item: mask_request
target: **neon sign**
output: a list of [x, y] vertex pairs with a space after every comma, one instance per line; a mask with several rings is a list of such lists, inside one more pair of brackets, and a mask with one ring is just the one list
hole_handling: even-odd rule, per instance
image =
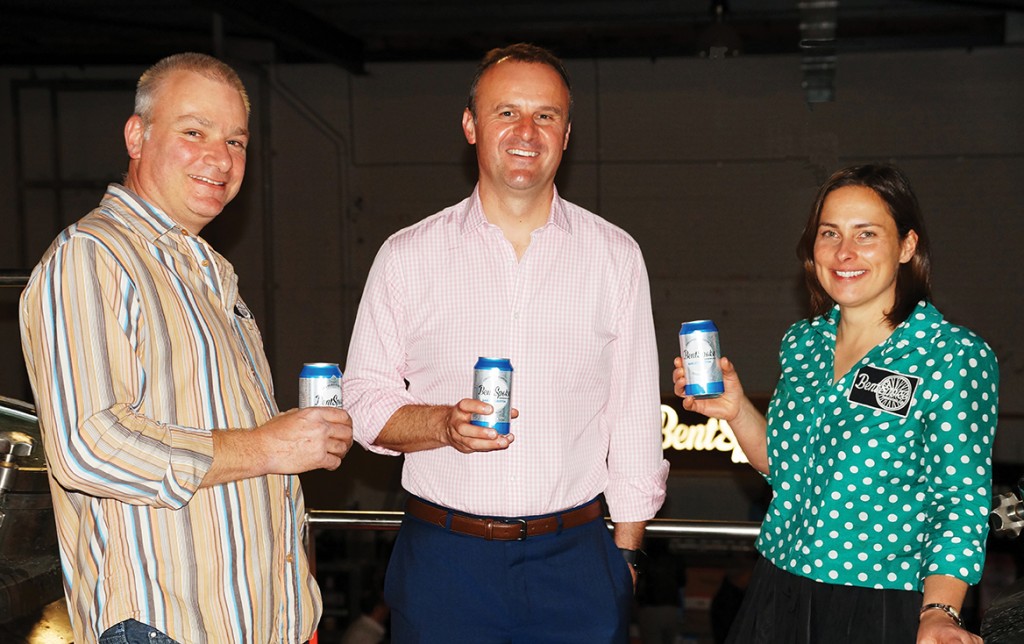
[[742, 450], [729, 424], [723, 420], [709, 418], [706, 424], [687, 425], [679, 423], [679, 416], [675, 409], [667, 405], [661, 405], [662, 416], [663, 450], [670, 449], [682, 451], [714, 451], [731, 452], [732, 463], [749, 463], [748, 459]]

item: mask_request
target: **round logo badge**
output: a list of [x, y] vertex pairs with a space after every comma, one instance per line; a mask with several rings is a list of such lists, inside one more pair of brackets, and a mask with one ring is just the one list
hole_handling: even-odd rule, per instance
[[911, 383], [908, 378], [898, 375], [891, 375], [884, 378], [878, 385], [875, 391], [875, 397], [880, 407], [888, 411], [893, 411], [901, 409], [909, 403], [913, 388]]

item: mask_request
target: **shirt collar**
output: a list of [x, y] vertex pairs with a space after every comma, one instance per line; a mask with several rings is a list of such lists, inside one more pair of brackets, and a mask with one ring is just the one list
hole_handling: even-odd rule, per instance
[[[467, 234], [481, 227], [489, 224], [483, 209], [482, 203], [479, 196], [479, 185], [478, 183], [469, 199], [468, 208], [462, 223], [462, 234]], [[572, 225], [567, 213], [566, 203], [558, 194], [557, 187], [553, 187], [553, 192], [551, 209], [547, 223], [537, 230], [543, 230], [552, 226], [564, 231], [568, 234], [572, 234]]]
[[188, 241], [178, 237], [169, 237], [174, 234], [190, 237], [197, 242], [203, 253], [215, 263], [219, 284], [210, 279], [214, 292], [220, 293], [222, 299], [227, 306], [233, 306], [238, 300], [238, 278], [229, 262], [213, 250], [204, 239], [187, 231], [161, 210], [150, 204], [121, 184], [110, 183], [99, 208], [117, 218], [151, 243], [159, 243], [161, 239], [165, 239], [164, 243], [183, 251]]
[[[893, 332], [882, 345], [883, 354], [905, 349], [913, 345], [915, 340], [920, 340], [919, 334], [935, 327], [943, 318], [936, 308], [926, 300], [920, 300], [908, 317], [895, 328]], [[812, 328], [820, 334], [834, 342], [836, 338], [836, 328], [840, 318], [839, 305], [834, 305], [831, 311], [815, 318], [810, 323]]]
[[883, 347], [883, 355], [899, 351], [908, 352], [918, 346], [922, 346], [922, 341], [938, 332], [937, 327], [943, 319], [941, 314], [932, 304], [925, 300], [921, 300], [902, 323], [900, 323], [890, 336]]
[[139, 196], [121, 184], [111, 183], [101, 203], [101, 207], [122, 219], [126, 224], [134, 229], [145, 238], [153, 242], [170, 233], [179, 231], [185, 234], [185, 230], [163, 211], [144, 200]]
[[816, 317], [810, 321], [811, 328], [821, 335], [834, 342], [837, 337], [836, 329], [840, 316], [838, 305], [834, 305], [831, 311]]

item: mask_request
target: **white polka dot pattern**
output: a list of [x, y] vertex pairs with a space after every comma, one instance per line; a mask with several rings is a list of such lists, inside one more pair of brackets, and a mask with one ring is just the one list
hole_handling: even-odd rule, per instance
[[[949, 324], [932, 305], [920, 302], [909, 318], [837, 383], [833, 383], [835, 332], [839, 312], [794, 324], [784, 337], [780, 351], [781, 377], [768, 411], [768, 450], [773, 497], [757, 545], [763, 555], [782, 569], [823, 582], [879, 588], [921, 590], [926, 575], [944, 574], [975, 584], [981, 577], [991, 493], [991, 455], [998, 411], [998, 367], [992, 348], [968, 329]], [[848, 396], [858, 370], [867, 366], [921, 379], [905, 417], [849, 401]]]

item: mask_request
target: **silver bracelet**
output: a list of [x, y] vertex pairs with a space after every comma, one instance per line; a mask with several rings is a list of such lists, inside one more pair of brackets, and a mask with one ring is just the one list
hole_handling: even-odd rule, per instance
[[956, 624], [958, 627], [963, 628], [963, 624], [962, 619], [958, 611], [950, 605], [941, 603], [930, 603], [922, 606], [920, 613], [922, 614], [929, 610], [940, 610], [947, 614]]

